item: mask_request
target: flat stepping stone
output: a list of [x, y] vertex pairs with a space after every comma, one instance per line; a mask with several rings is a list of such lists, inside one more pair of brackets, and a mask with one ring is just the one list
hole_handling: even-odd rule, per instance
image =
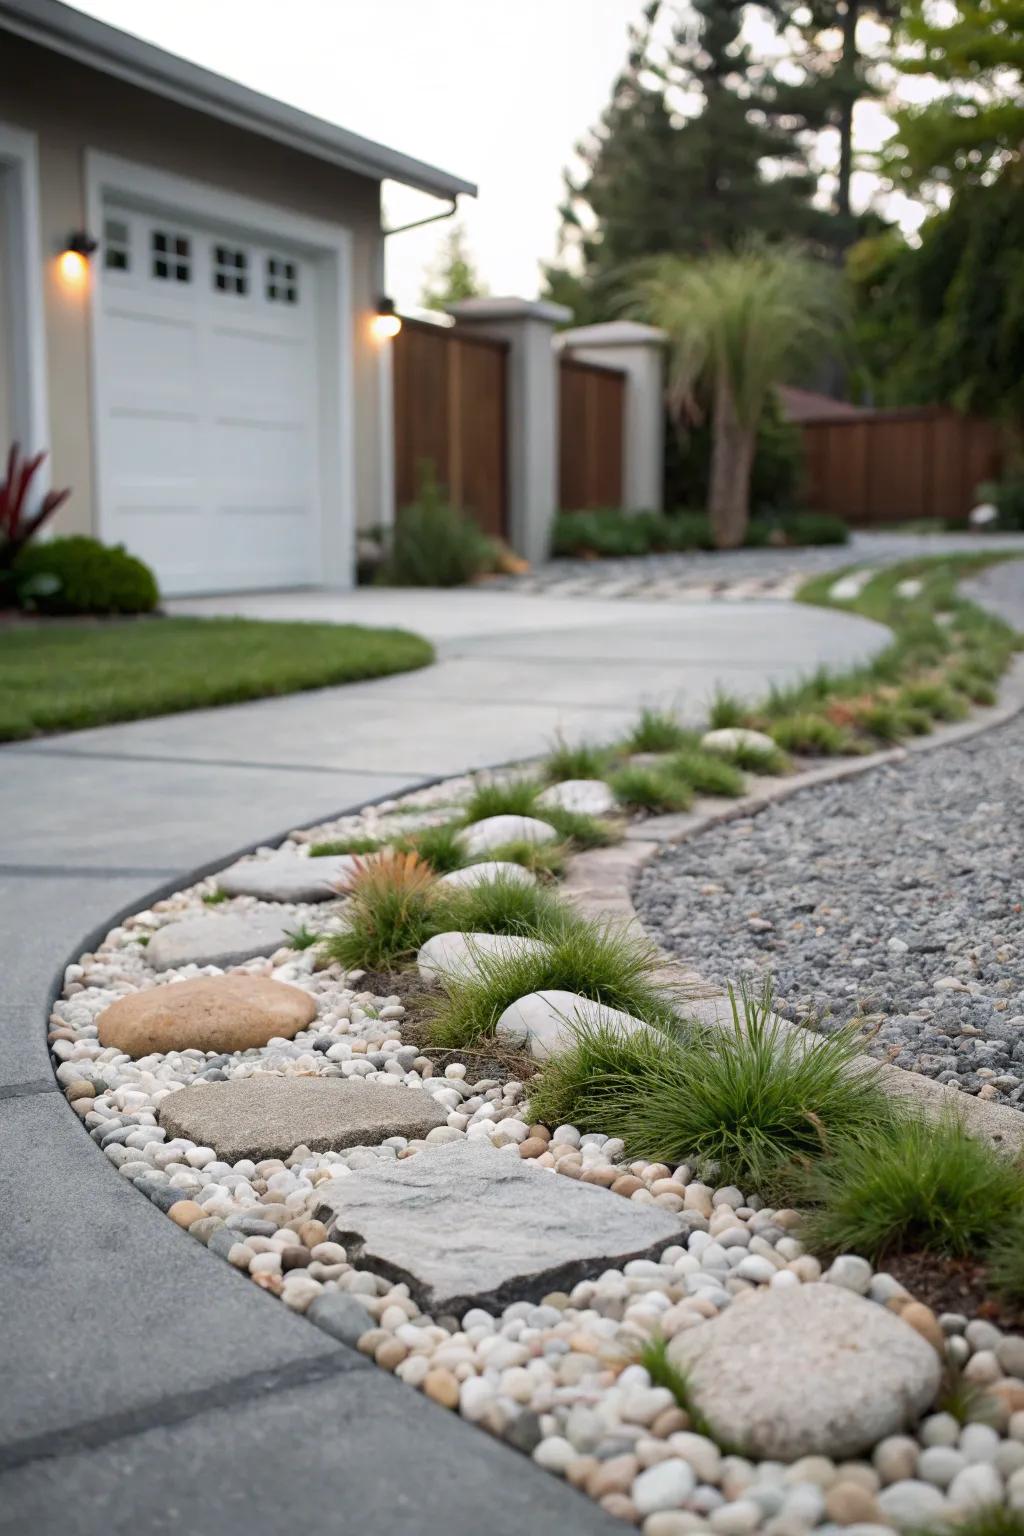
[[430, 1130], [446, 1123], [446, 1115], [425, 1091], [400, 1085], [369, 1083], [356, 1079], [280, 1076], [264, 1072], [248, 1078], [191, 1086], [165, 1097], [158, 1111], [158, 1121], [171, 1137], [182, 1137], [214, 1149], [227, 1162], [289, 1156], [298, 1145], [319, 1153], [359, 1145], [375, 1145], [392, 1136], [423, 1137]]
[[267, 956], [289, 943], [287, 931], [278, 917], [262, 914], [227, 914], [203, 916], [170, 923], [153, 934], [146, 949], [146, 962], [153, 970], [160, 971], [192, 964], [225, 968], [262, 956]]
[[417, 954], [417, 967], [422, 979], [435, 982], [442, 976], [459, 980], [473, 978], [486, 968], [487, 960], [493, 957], [503, 959], [531, 955], [544, 955], [547, 947], [542, 942], [519, 936], [449, 931], [434, 936], [423, 945]]
[[525, 885], [536, 884], [536, 876], [523, 865], [508, 861], [483, 861], [450, 872], [440, 877], [439, 884], [460, 889], [470, 889], [494, 880], [498, 880]]
[[551, 785], [537, 797], [537, 805], [541, 808], [555, 807], [573, 812], [601, 816], [613, 810], [616, 803], [614, 794], [608, 784], [599, 779], [570, 779]]
[[262, 860], [243, 860], [229, 867], [216, 876], [218, 888], [228, 896], [248, 895], [270, 901], [295, 902], [317, 902], [339, 898], [339, 888], [355, 871], [358, 861], [353, 855], [336, 855], [302, 858], [294, 854], [285, 854]]
[[483, 819], [470, 825], [460, 833], [459, 840], [464, 850], [471, 855], [487, 854], [510, 844], [525, 842], [531, 845], [542, 845], [558, 840], [559, 835], [555, 829], [547, 823], [534, 817], [512, 814], [504, 814]]
[[772, 738], [763, 732], [739, 727], [710, 730], [701, 739], [701, 748], [708, 751], [731, 755], [743, 749], [773, 755], [778, 749]]
[[535, 1059], [542, 1060], [565, 1051], [576, 1043], [578, 1026], [608, 1029], [621, 1036], [652, 1029], [644, 1021], [579, 994], [557, 989], [549, 989], [528, 994], [507, 1007], [498, 1020], [495, 1033], [511, 1045], [528, 1048]]
[[262, 1046], [275, 1037], [291, 1039], [317, 1017], [317, 1006], [311, 995], [299, 988], [261, 977], [229, 975], [162, 984], [119, 999], [98, 1016], [98, 1036], [102, 1046], [113, 1046], [133, 1057], [193, 1048], [214, 1053], [241, 1051]]
[[669, 1344], [669, 1360], [685, 1374], [694, 1404], [710, 1423], [715, 1437], [741, 1448], [744, 1456], [790, 1462], [810, 1454], [839, 1459], [856, 1457], [879, 1441], [914, 1424], [934, 1402], [942, 1375], [938, 1353], [923, 1337], [891, 1311], [840, 1286], [817, 1282], [788, 1289], [762, 1288], [699, 1328], [675, 1336]]
[[480, 1306], [496, 1312], [514, 1300], [537, 1299], [552, 1290], [569, 1290], [580, 1280], [634, 1259], [655, 1256], [680, 1236], [679, 1222], [668, 1213], [635, 1204], [599, 1187], [559, 1176], [482, 1141], [464, 1141], [421, 1151], [413, 1158], [372, 1167], [321, 1185], [317, 1218], [336, 1224], [338, 1240], [347, 1247], [352, 1261], [408, 1284], [415, 1302], [434, 1316]]

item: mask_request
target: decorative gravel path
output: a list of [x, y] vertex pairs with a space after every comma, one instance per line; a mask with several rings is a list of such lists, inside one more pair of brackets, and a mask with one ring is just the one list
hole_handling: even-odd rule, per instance
[[723, 824], [685, 845], [669, 850], [643, 870], [635, 896], [641, 919], [661, 944], [699, 966], [708, 979], [723, 983], [742, 974], [774, 974], [779, 1013], [826, 1028], [857, 1020], [872, 1054], [976, 1094], [1024, 1106], [1024, 892], [1020, 883], [1024, 814], [1024, 716], [1005, 726], [962, 744], [926, 751], [854, 779], [798, 794], [753, 818]]

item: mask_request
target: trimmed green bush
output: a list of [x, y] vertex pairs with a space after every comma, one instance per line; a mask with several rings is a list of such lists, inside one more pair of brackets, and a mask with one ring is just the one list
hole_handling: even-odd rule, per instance
[[471, 517], [454, 507], [437, 483], [432, 465], [424, 463], [421, 467], [417, 500], [399, 510], [390, 537], [390, 545], [375, 579], [382, 584], [398, 586], [452, 587], [461, 585], [494, 568], [496, 551], [494, 543]]
[[155, 609], [160, 598], [156, 580], [148, 566], [120, 546], [108, 546], [95, 539], [76, 535], [30, 544], [18, 555], [13, 568], [14, 582], [23, 605], [53, 615], [92, 614], [100, 615], [149, 613]]

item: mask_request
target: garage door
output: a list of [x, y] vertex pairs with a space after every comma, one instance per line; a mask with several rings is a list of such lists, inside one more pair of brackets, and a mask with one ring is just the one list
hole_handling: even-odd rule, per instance
[[107, 201], [100, 258], [96, 380], [101, 527], [106, 540], [123, 544], [151, 564], [167, 595], [315, 584], [320, 575], [317, 325], [316, 265], [295, 250], [246, 237], [242, 232], [144, 212]]

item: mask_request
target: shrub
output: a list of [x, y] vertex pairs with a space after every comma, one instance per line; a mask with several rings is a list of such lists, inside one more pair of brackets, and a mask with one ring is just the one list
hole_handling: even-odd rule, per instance
[[0, 484], [0, 596], [5, 596], [12, 583], [12, 569], [17, 558], [48, 520], [70, 496], [70, 490], [51, 490], [45, 494], [34, 512], [27, 511], [32, 483], [46, 457], [45, 451], [27, 459], [23, 457], [19, 444], [13, 443], [10, 448], [7, 459], [5, 477]]
[[989, 502], [995, 505], [998, 511], [1000, 528], [1007, 530], [1024, 530], [1024, 473], [1010, 474], [1000, 482], [987, 482], [977, 487], [977, 496], [981, 502]]
[[686, 810], [692, 802], [692, 790], [686, 782], [673, 776], [665, 769], [640, 765], [627, 765], [611, 775], [609, 782], [619, 802], [627, 808], [659, 813], [668, 813]]
[[556, 931], [547, 935], [547, 948], [544, 954], [479, 956], [479, 974], [467, 979], [441, 978], [445, 995], [435, 1007], [430, 1030], [435, 1044], [442, 1047], [462, 1047], [493, 1034], [502, 1012], [516, 1000], [537, 990], [559, 989], [578, 993], [669, 1028], [675, 1017], [669, 995], [654, 979], [661, 960], [655, 946], [626, 930], [583, 920], [567, 914]]
[[834, 1141], [826, 1158], [798, 1175], [796, 1186], [800, 1200], [811, 1208], [803, 1228], [806, 1240], [815, 1249], [859, 1252], [870, 1258], [911, 1247], [951, 1255], [965, 1255], [997, 1234], [1024, 1204], [1024, 1169], [969, 1133], [960, 1118], [950, 1112], [934, 1124], [915, 1113]]
[[692, 733], [686, 731], [673, 714], [645, 707], [627, 739], [626, 746], [628, 751], [636, 753], [653, 753], [670, 751], [688, 744], [692, 738]]
[[606, 765], [607, 752], [593, 744], [583, 742], [571, 746], [560, 736], [555, 739], [544, 765], [544, 776], [550, 783], [573, 779], [601, 778]]
[[151, 612], [157, 605], [160, 593], [151, 570], [141, 561], [127, 553], [122, 546], [107, 546], [92, 538], [75, 535], [24, 547], [13, 563], [13, 580], [26, 605], [50, 614], [127, 614]]
[[383, 584], [401, 586], [451, 587], [461, 585], [494, 568], [497, 547], [471, 518], [451, 505], [438, 484], [432, 466], [426, 463], [421, 466], [417, 500], [399, 511], [390, 534], [390, 544], [376, 578]]
[[744, 793], [745, 781], [741, 771], [721, 756], [695, 747], [689, 747], [675, 753], [667, 762], [666, 771], [673, 777], [686, 783], [697, 793], [735, 797]]
[[551, 549], [553, 556], [575, 556], [598, 555], [604, 557], [636, 556], [648, 553], [651, 548], [651, 525], [639, 516], [614, 509], [596, 509], [558, 513], [553, 523]]
[[691, 1032], [683, 1043], [665, 1052], [655, 1067], [627, 1084], [612, 1077], [581, 1086], [591, 1118], [606, 1132], [624, 1138], [628, 1156], [675, 1164], [694, 1158], [715, 1166], [717, 1182], [736, 1182], [742, 1189], [769, 1189], [793, 1160], [820, 1157], [835, 1138], [884, 1123], [893, 1113], [892, 1101], [882, 1092], [875, 1069], [853, 1065], [860, 1048], [852, 1032], [844, 1032], [823, 1038], [784, 1025], [771, 1014], [771, 991], [767, 986], [757, 999], [744, 991], [739, 1005], [732, 992], [733, 1026]]
[[347, 886], [349, 894], [344, 915], [348, 927], [324, 940], [323, 952], [346, 969], [361, 967], [386, 971], [415, 955], [421, 947], [436, 931], [436, 882], [433, 870], [414, 853], [387, 851], [361, 863]]
[[849, 529], [846, 523], [834, 515], [811, 511], [796, 511], [780, 515], [778, 522], [787, 542], [794, 545], [841, 545], [849, 541]]

